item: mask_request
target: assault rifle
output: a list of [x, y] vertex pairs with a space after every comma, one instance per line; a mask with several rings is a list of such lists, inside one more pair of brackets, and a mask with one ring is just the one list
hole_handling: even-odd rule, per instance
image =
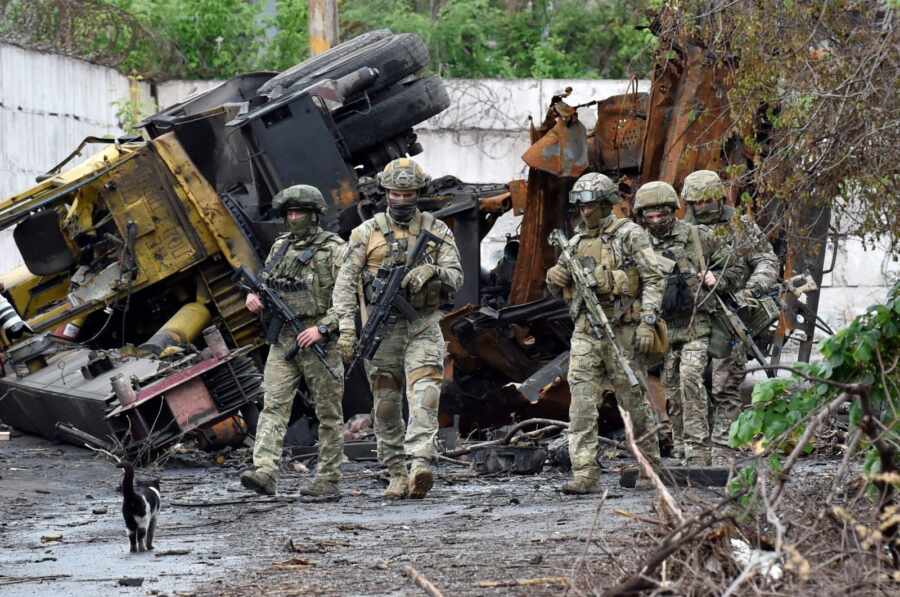
[[567, 265], [576, 286], [580, 291], [586, 309], [588, 322], [595, 336], [599, 339], [606, 339], [611, 345], [618, 364], [625, 373], [631, 387], [639, 387], [639, 382], [616, 339], [608, 319], [593, 288], [598, 284], [593, 273], [586, 270], [570, 251], [567, 238], [561, 230], [557, 229], [549, 233], [549, 243], [560, 251], [561, 258]]
[[[302, 321], [275, 291], [259, 280], [252, 272], [242, 266], [237, 269], [236, 275], [242, 287], [259, 296], [270, 314], [270, 318], [266, 329], [265, 338], [268, 343], [275, 343], [284, 325], [290, 325], [296, 335], [303, 331]], [[325, 351], [321, 344], [315, 343], [309, 347], [324, 367], [336, 380], [341, 378], [328, 364]], [[301, 348], [295, 339], [293, 347], [283, 356], [286, 361], [291, 361], [296, 357]]]
[[404, 318], [411, 322], [418, 318], [418, 314], [401, 293], [401, 283], [407, 273], [416, 266], [424, 255], [428, 243], [432, 242], [438, 245], [445, 241], [424, 229], [419, 235], [412, 251], [405, 265], [394, 267], [385, 277], [377, 278], [372, 282], [375, 295], [374, 301], [369, 309], [368, 318], [363, 328], [353, 357], [346, 371], [351, 373], [364, 359], [370, 360], [375, 354], [386, 334], [388, 322], [394, 311], [398, 311]]
[[770, 364], [751, 336], [749, 331], [743, 321], [737, 313], [727, 305], [720, 295], [714, 294], [717, 300], [720, 308], [720, 313], [723, 320], [731, 331], [750, 352], [765, 370], [766, 375], [770, 378], [774, 378], [776, 376], [774, 371], [770, 368]]

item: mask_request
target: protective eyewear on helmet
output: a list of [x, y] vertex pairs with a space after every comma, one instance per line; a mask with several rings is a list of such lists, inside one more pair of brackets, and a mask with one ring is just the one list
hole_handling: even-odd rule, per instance
[[600, 198], [596, 192], [592, 190], [574, 190], [569, 192], [569, 202], [574, 204], [595, 202], [600, 200]]

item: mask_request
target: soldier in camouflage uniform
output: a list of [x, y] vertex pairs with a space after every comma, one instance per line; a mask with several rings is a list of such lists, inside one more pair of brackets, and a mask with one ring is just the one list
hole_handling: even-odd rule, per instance
[[662, 379], [674, 434], [675, 449], [682, 447], [684, 464], [705, 466], [711, 464], [711, 454], [707, 444], [708, 426], [707, 412], [709, 400], [703, 377], [708, 360], [709, 335], [711, 331], [710, 316], [716, 305], [714, 298], [707, 296], [711, 289], [726, 291], [734, 288], [735, 268], [726, 266], [722, 272], [706, 268], [716, 251], [722, 258], [726, 258], [711, 229], [677, 220], [678, 195], [668, 183], [657, 181], [642, 185], [635, 195], [634, 210], [639, 222], [650, 231], [652, 245], [667, 279], [662, 302], [662, 316], [668, 324], [669, 351], [665, 357]]
[[[707, 170], [692, 172], [685, 179], [681, 197], [686, 203], [685, 221], [708, 225], [733, 253], [744, 271], [745, 277], [735, 289], [734, 296], [739, 304], [748, 305], [772, 291], [779, 279], [779, 262], [767, 238], [749, 215], [739, 215], [734, 208], [724, 204], [725, 188], [717, 173]], [[723, 359], [712, 358], [711, 433], [713, 442], [727, 444], [730, 425], [738, 415], [742, 407], [739, 388], [746, 374], [747, 353], [743, 343], [736, 342], [732, 354]]]
[[569, 449], [574, 478], [561, 488], [565, 493], [582, 494], [594, 491], [600, 474], [596, 459], [598, 450], [597, 421], [603, 386], [612, 385], [619, 406], [630, 414], [641, 451], [654, 463], [659, 462], [659, 447], [656, 435], [646, 433], [657, 424], [647, 399], [642, 356], [650, 352], [656, 340], [656, 326], [663, 289], [663, 278], [646, 232], [630, 220], [619, 218], [612, 213], [612, 206], [620, 200], [616, 184], [603, 174], [589, 173], [578, 179], [569, 195], [569, 203], [578, 207], [583, 222], [569, 242], [573, 254], [596, 279], [596, 286], [589, 290], [596, 292], [622, 350], [642, 384], [636, 388], [631, 387], [623, 370], [618, 365], [609, 340], [595, 336], [588, 322], [580, 294], [584, 289], [574, 288], [568, 264], [561, 261], [547, 271], [546, 280], [550, 293], [563, 296], [570, 304], [570, 311], [575, 327], [571, 342], [568, 378], [571, 396], [570, 410]]
[[[284, 325], [275, 344], [271, 345], [264, 371], [264, 405], [258, 424], [253, 455], [254, 468], [241, 474], [241, 483], [248, 488], [267, 495], [275, 494], [284, 438], [298, 385], [302, 377], [305, 381], [318, 418], [319, 454], [316, 478], [300, 492], [305, 495], [324, 498], [339, 497], [340, 466], [343, 456], [343, 368], [336, 344], [338, 322], [331, 305], [333, 285], [346, 250], [346, 243], [336, 234], [320, 229], [318, 221], [326, 206], [321, 191], [309, 185], [296, 185], [279, 192], [273, 200], [273, 208], [284, 216], [289, 231], [275, 239], [260, 279], [278, 293], [303, 321], [304, 331], [296, 336], [290, 326]], [[324, 343], [327, 361], [339, 380], [329, 373], [311, 350], [304, 350], [318, 342]], [[251, 292], [246, 299], [246, 308], [255, 313], [263, 313], [264, 307], [259, 297]], [[292, 361], [285, 361], [285, 355], [297, 343], [302, 349]]]
[[[389, 471], [390, 481], [384, 495], [389, 498], [423, 498], [434, 484], [431, 466], [443, 372], [445, 346], [439, 322], [442, 315], [438, 308], [463, 284], [463, 273], [453, 235], [445, 223], [417, 209], [418, 191], [429, 183], [429, 178], [418, 164], [408, 158], [398, 158], [387, 165], [379, 177], [379, 184], [387, 190], [388, 209], [354, 229], [350, 236], [348, 257], [342, 266], [334, 290], [334, 303], [340, 326], [339, 347], [345, 362], [352, 358], [357, 338], [355, 320], [361, 299], [368, 306], [375, 298], [374, 281], [387, 276], [393, 268], [404, 264], [421, 231], [429, 231], [444, 241], [437, 246], [429, 244], [424, 263], [413, 268], [402, 281], [407, 299], [419, 314], [412, 322], [395, 313], [385, 337], [367, 368], [374, 398], [374, 425], [379, 460]], [[404, 385], [409, 407], [409, 425], [404, 426], [402, 396]], [[361, 285], [363, 298], [357, 294]]]

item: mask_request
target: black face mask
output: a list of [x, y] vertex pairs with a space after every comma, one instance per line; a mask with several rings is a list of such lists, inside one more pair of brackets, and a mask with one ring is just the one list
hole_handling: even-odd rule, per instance
[[387, 197], [388, 203], [388, 213], [396, 222], [404, 224], [410, 222], [416, 212], [418, 197], [415, 195], [408, 198], [393, 198], [389, 192]]
[[698, 223], [705, 224], [711, 224], [718, 223], [721, 218], [722, 208], [722, 203], [718, 201], [699, 204], [692, 204], [691, 207], [694, 216], [694, 220]]
[[589, 215], [585, 215], [582, 211], [582, 218], [586, 226], [591, 229], [597, 228], [612, 212], [612, 205], [604, 202], [602, 203], [596, 203], [594, 208]]
[[410, 205], [389, 205], [388, 212], [392, 219], [399, 223], [408, 223], [413, 217], [417, 208], [415, 204]]
[[664, 217], [652, 224], [645, 220], [644, 223], [649, 232], [656, 238], [662, 238], [668, 235], [671, 231], [675, 222], [675, 214], [670, 212]]

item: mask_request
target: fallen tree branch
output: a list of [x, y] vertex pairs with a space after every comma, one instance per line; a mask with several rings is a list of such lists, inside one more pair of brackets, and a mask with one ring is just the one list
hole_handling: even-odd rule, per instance
[[634, 455], [639, 462], [645, 474], [654, 484], [663, 502], [680, 524], [684, 522], [684, 516], [680, 509], [676, 504], [671, 494], [661, 480], [651, 464], [638, 447], [634, 437], [634, 433], [629, 413], [620, 407], [619, 409], [624, 425], [628, 445]]
[[520, 579], [501, 581], [479, 581], [476, 586], [480, 588], [520, 587], [525, 586], [546, 585], [551, 584], [553, 585], [568, 586], [569, 582], [566, 577], [540, 577], [524, 579]]
[[443, 597], [442, 592], [423, 575], [410, 565], [404, 565], [401, 569], [402, 572], [412, 580], [427, 593], [433, 597]]

